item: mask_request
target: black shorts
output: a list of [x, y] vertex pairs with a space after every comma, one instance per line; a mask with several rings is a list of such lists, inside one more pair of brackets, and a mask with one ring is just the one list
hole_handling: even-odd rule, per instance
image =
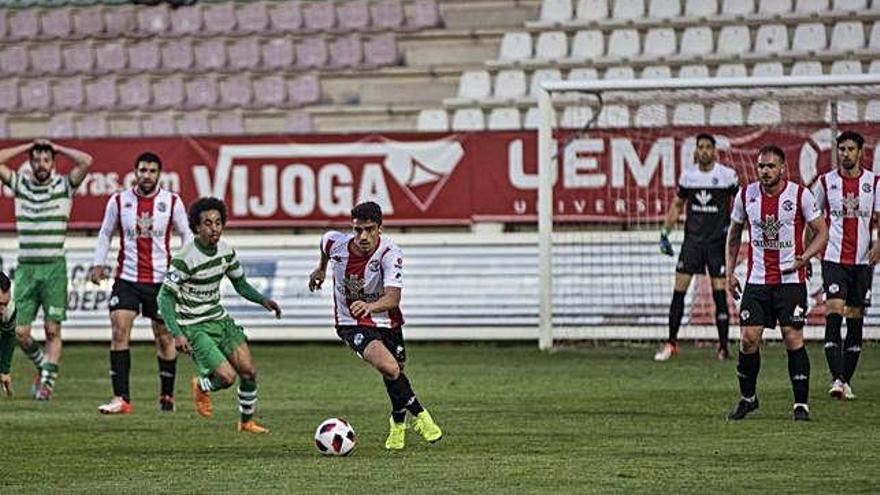
[[120, 309], [133, 311], [153, 320], [159, 322], [163, 322], [158, 310], [157, 297], [162, 284], [142, 283], [136, 283], [121, 279], [116, 279], [111, 294], [109, 302], [109, 309], [111, 312]]
[[708, 271], [710, 277], [717, 278], [725, 276], [725, 243], [702, 244], [689, 242], [685, 241], [682, 245], [680, 254], [676, 269], [677, 273], [692, 274], [704, 274]]
[[822, 260], [822, 269], [823, 283], [826, 299], [844, 299], [847, 306], [854, 307], [868, 307], [871, 303], [871, 291], [873, 275], [873, 267], [868, 265], [846, 265]]
[[777, 322], [783, 327], [803, 328], [806, 320], [807, 306], [807, 297], [806, 284], [787, 284], [765, 285], [747, 284], [743, 292], [740, 308], [740, 326], [761, 326], [765, 328], [775, 328]]
[[368, 344], [375, 340], [381, 340], [383, 344], [391, 353], [395, 358], [397, 362], [403, 364], [406, 360], [406, 353], [402, 329], [401, 327], [396, 327], [392, 329], [362, 326], [339, 326], [337, 329], [337, 335], [359, 356], [363, 359], [363, 353]]

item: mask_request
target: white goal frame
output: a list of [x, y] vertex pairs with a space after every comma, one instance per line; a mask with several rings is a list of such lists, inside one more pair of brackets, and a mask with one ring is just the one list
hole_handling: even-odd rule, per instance
[[[557, 145], [552, 136], [556, 116], [552, 94], [562, 92], [591, 93], [613, 92], [618, 93], [636, 93], [641, 91], [734, 89], [738, 90], [845, 87], [880, 85], [880, 74], [853, 75], [794, 76], [767, 78], [740, 77], [735, 78], [667, 79], [652, 80], [644, 79], [622, 80], [566, 81], [542, 82], [538, 95], [539, 124], [538, 129], [538, 170], [539, 176], [537, 209], [538, 217], [539, 278], [540, 290], [538, 345], [541, 350], [549, 350], [553, 344], [552, 250], [553, 240], [553, 168]], [[836, 129], [835, 99], [829, 96], [831, 104], [831, 128]]]

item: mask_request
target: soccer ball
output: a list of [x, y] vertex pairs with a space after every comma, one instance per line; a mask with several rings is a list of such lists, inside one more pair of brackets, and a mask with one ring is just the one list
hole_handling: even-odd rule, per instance
[[338, 418], [328, 418], [319, 425], [315, 432], [315, 444], [319, 452], [324, 455], [331, 456], [345, 456], [349, 454], [355, 446], [357, 440], [355, 432], [351, 425], [345, 420]]

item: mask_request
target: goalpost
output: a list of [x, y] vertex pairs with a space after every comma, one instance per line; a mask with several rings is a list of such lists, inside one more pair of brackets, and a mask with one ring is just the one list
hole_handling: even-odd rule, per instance
[[[866, 149], [862, 165], [880, 172], [880, 153], [872, 153], [880, 138], [880, 74], [757, 78], [657, 79], [544, 82], [539, 93], [538, 162], [539, 173], [538, 208], [540, 305], [539, 324], [539, 349], [550, 349], [558, 339], [657, 339], [666, 337], [668, 312], [678, 252], [683, 238], [683, 225], [680, 221], [672, 236], [676, 257], [661, 256], [658, 246], [660, 226], [684, 168], [692, 165], [696, 134], [707, 131], [717, 139], [718, 161], [737, 169], [741, 186], [756, 179], [753, 166], [756, 150], [766, 144], [778, 144], [785, 150], [788, 178], [809, 185], [836, 162], [833, 143], [839, 125], [866, 135]], [[706, 277], [694, 277], [688, 294], [680, 338], [716, 339], [711, 294]], [[823, 317], [820, 275], [817, 271], [810, 284], [810, 323], [819, 324]], [[866, 319], [880, 323], [880, 307], [869, 311]], [[739, 320], [731, 299], [731, 336]], [[817, 329], [807, 328], [807, 337], [818, 335]], [[743, 256], [737, 271], [744, 273]]]

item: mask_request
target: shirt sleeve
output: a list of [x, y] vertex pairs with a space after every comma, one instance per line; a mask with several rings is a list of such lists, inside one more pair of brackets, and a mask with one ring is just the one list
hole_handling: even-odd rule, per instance
[[819, 210], [821, 212], [826, 210], [826, 199], [824, 186], [824, 182], [822, 176], [815, 184], [811, 191], [814, 196], [816, 206]]
[[187, 281], [190, 277], [189, 269], [184, 261], [179, 258], [173, 258], [167, 271], [162, 286], [176, 296], [180, 293], [180, 286]]
[[688, 189], [686, 186], [686, 176], [687, 172], [685, 170], [682, 174], [679, 180], [677, 188], [677, 194], [678, 198], [685, 200], [688, 198]]
[[733, 208], [731, 214], [731, 220], [736, 223], [741, 224], [745, 223], [746, 217], [746, 213], [744, 205], [745, 189], [740, 189], [737, 193], [734, 200], [733, 204]]
[[381, 261], [383, 274], [383, 283], [384, 287], [394, 287], [403, 288], [403, 254], [400, 248], [393, 244], [383, 256]]
[[182, 201], [179, 196], [175, 195], [172, 201], [172, 220], [175, 231], [180, 235], [182, 240], [181, 245], [185, 245], [189, 243], [193, 240], [193, 235], [189, 227], [188, 219]]
[[104, 265], [113, 234], [117, 228], [119, 218], [118, 205], [118, 193], [111, 196], [105, 209], [105, 213], [101, 228], [98, 235], [97, 244], [93, 260], [93, 265], [96, 266]]
[[874, 190], [874, 213], [880, 213], [880, 191], [877, 189], [880, 184], [880, 175], [875, 179]]
[[322, 237], [320, 246], [321, 252], [328, 257], [333, 246], [333, 245], [345, 238], [345, 234], [337, 231], [328, 231]]
[[228, 278], [232, 280], [243, 278], [245, 275], [244, 271], [238, 259], [235, 251], [233, 248], [232, 252], [231, 257], [229, 261], [229, 265], [225, 272]]
[[806, 223], [809, 223], [821, 217], [821, 212], [818, 207], [817, 202], [815, 197], [808, 188], [804, 188], [801, 200], [802, 214]]

